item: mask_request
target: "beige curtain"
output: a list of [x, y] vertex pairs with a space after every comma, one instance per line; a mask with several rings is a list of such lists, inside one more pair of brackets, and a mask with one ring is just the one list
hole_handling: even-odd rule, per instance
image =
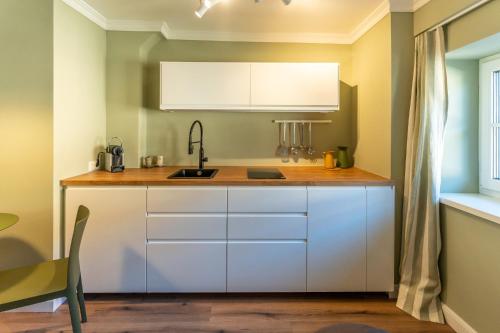
[[444, 130], [447, 114], [447, 89], [445, 59], [444, 33], [442, 28], [424, 33], [415, 38], [415, 62], [407, 141], [405, 184], [404, 196], [402, 253], [400, 269], [401, 279], [397, 306], [418, 319], [444, 323], [439, 296], [441, 289], [438, 261], [441, 248], [439, 213], [439, 201]]

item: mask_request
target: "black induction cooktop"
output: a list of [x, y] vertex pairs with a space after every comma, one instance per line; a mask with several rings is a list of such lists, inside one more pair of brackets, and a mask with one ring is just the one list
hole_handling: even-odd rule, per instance
[[247, 175], [248, 179], [286, 179], [286, 177], [276, 168], [248, 168], [247, 171]]

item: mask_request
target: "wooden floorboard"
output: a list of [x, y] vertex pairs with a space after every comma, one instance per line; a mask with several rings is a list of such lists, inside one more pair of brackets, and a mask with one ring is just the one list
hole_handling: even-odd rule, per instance
[[[256, 295], [252, 294], [222, 295], [209, 295], [86, 295], [86, 302], [89, 321], [83, 325], [83, 333], [154, 332], [178, 333], [191, 332], [195, 333], [222, 332], [227, 333], [240, 332], [299, 333], [313, 333], [339, 323], [355, 323], [373, 326], [391, 333], [449, 333], [453, 332], [448, 326], [419, 321], [397, 309], [393, 300], [389, 300], [383, 295], [336, 294], [306, 295]], [[35, 333], [56, 332], [72, 332], [66, 303], [55, 313], [0, 313], [0, 332], [31, 332]]]

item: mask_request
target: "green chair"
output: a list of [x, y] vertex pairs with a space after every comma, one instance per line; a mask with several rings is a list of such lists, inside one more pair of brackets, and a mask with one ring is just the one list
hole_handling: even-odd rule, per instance
[[[82, 323], [87, 321], [80, 270], [79, 257], [79, 250], [83, 234], [89, 215], [89, 210], [84, 206], [80, 206], [78, 210], [70, 250], [69, 258], [49, 261], [40, 264], [3, 271], [0, 271], [0, 312], [51, 300], [63, 297], [67, 297], [71, 318], [72, 327], [74, 333], [81, 333], [80, 314]], [[79, 314], [78, 307], [81, 309]]]

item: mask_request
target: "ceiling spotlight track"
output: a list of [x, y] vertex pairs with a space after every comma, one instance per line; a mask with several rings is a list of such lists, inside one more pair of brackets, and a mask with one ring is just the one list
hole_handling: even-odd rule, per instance
[[[292, 0], [282, 0], [282, 1], [285, 5], [289, 5], [290, 4]], [[255, 3], [259, 3], [263, 0], [255, 0]]]
[[199, 18], [202, 18], [208, 10], [223, 0], [200, 0], [200, 4], [199, 8], [195, 11], [195, 15]]
[[[207, 11], [217, 4], [221, 2], [223, 0], [200, 0], [200, 4], [199, 8], [195, 11], [195, 15], [199, 18], [201, 18], [205, 15]], [[290, 4], [292, 0], [282, 0], [282, 1], [285, 5], [289, 5]], [[255, 4], [261, 2], [261, 0], [255, 0]]]

